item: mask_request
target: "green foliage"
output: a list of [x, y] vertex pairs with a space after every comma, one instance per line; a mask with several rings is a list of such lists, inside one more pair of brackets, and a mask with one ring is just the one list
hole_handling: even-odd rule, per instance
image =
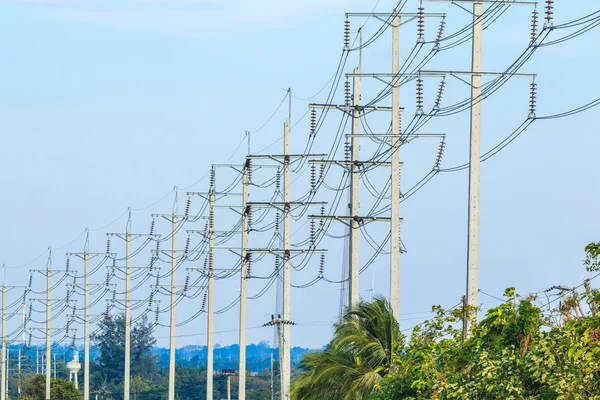
[[591, 272], [595, 272], [600, 271], [600, 242], [595, 243], [593, 242], [585, 246], [586, 258], [584, 261], [584, 265], [586, 266], [587, 271]]
[[[45, 375], [35, 374], [33, 375], [29, 375], [23, 380], [22, 399], [35, 399], [45, 399], [46, 381]], [[52, 399], [72, 400], [76, 400], [80, 398], [80, 395], [73, 383], [60, 379], [51, 379], [50, 393]]]
[[336, 325], [334, 338], [324, 350], [306, 354], [300, 364], [301, 374], [292, 382], [292, 397], [296, 399], [317, 399], [321, 400], [336, 399], [367, 399], [372, 391], [394, 364], [396, 355], [401, 348], [403, 339], [389, 303], [383, 298], [376, 298], [372, 303], [360, 302], [354, 310], [347, 312], [340, 323]]

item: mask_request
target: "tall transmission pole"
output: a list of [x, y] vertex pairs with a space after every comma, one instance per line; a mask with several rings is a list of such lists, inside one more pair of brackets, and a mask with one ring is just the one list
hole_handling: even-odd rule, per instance
[[[247, 268], [247, 255], [246, 250], [248, 246], [248, 219], [247, 204], [249, 199], [249, 195], [248, 191], [249, 187], [250, 159], [247, 157], [243, 167], [242, 192], [242, 216], [241, 239], [241, 248], [240, 293], [239, 340], [239, 377], [238, 400], [245, 400], [246, 396], [246, 326], [247, 312], [246, 308], [247, 302], [247, 296], [246, 292], [247, 280], [246, 274]], [[248, 156], [250, 151], [250, 146], [248, 146]]]
[[[171, 266], [170, 310], [170, 326], [169, 353], [169, 375], [168, 396], [168, 400], [175, 400], [175, 366], [176, 344], [176, 317], [177, 281], [176, 277], [177, 263], [177, 246], [178, 206], [178, 196], [177, 187], [174, 187], [175, 197], [172, 214], [153, 214], [153, 217], [162, 217], [171, 221], [172, 225], [172, 244], [171, 255], [172, 259]], [[186, 219], [185, 214], [182, 218]]]
[[208, 286], [208, 303], [207, 326], [207, 400], [213, 400], [214, 363], [214, 277], [214, 236], [215, 224], [214, 217], [215, 195], [215, 167], [212, 166], [210, 174], [209, 205], [209, 257]]
[[[89, 288], [91, 285], [89, 281], [89, 263], [90, 259], [99, 256], [106, 256], [104, 257], [116, 256], [115, 254], [107, 253], [89, 253], [89, 231], [86, 227], [86, 238], [84, 248], [84, 252], [74, 253], [67, 253], [67, 256], [76, 256], [83, 259], [84, 263], [84, 282], [83, 286], [84, 294], [84, 312], [82, 316], [84, 323], [84, 396], [84, 400], [89, 400], [90, 398], [90, 348], [90, 327], [89, 320], [91, 315], [89, 308]], [[80, 285], [74, 284], [72, 286], [78, 286]]]
[[400, 239], [400, 146], [401, 142], [400, 135], [400, 79], [399, 75], [400, 71], [400, 21], [399, 10], [395, 10], [392, 26], [392, 74], [397, 77], [392, 81], [392, 122], [391, 129], [392, 137], [391, 188], [391, 225], [390, 248], [390, 302], [393, 314], [399, 321], [399, 312], [400, 256], [401, 252]]
[[115, 236], [125, 240], [126, 245], [125, 268], [125, 335], [124, 379], [123, 383], [124, 387], [123, 400], [130, 400], [130, 387], [131, 375], [130, 371], [131, 363], [131, 281], [131, 243], [133, 239], [141, 237], [154, 238], [160, 235], [146, 234], [131, 234], [131, 208], [128, 208], [128, 218], [125, 233], [107, 233], [108, 239], [107, 252], [110, 248], [110, 237]]
[[[492, 4], [496, 5], [499, 1], [489, 0], [464, 0], [460, 3], [472, 3], [473, 24], [472, 29], [472, 57], [471, 82], [470, 133], [469, 174], [468, 234], [467, 239], [467, 264], [466, 293], [467, 305], [475, 308], [479, 306], [478, 300], [479, 284], [479, 225], [480, 203], [480, 176], [481, 154], [481, 105], [482, 83], [482, 62], [483, 40], [483, 4]], [[536, 1], [501, 1], [501, 6], [512, 5], [529, 5], [538, 6]], [[477, 314], [473, 313], [467, 322], [467, 334], [470, 330], [471, 326], [477, 319]], [[458, 5], [461, 9], [466, 10], [463, 6], [452, 0], [425, 0], [425, 1], [448, 2]]]
[[6, 299], [6, 281], [2, 287], [2, 337], [1, 360], [2, 370], [1, 374], [0, 391], [0, 400], [6, 400], [7, 396], [6, 383], [7, 376], [6, 365], [6, 304], [7, 306]]
[[[360, 299], [359, 279], [360, 267], [359, 251], [360, 235], [360, 220], [357, 218], [350, 221], [350, 264], [349, 279], [350, 283], [349, 292], [349, 304], [350, 309], [355, 309]], [[354, 109], [352, 113], [351, 159], [351, 161], [360, 160], [360, 127], [361, 121], [360, 98], [360, 77], [356, 75], [353, 79], [353, 89], [352, 102]], [[360, 216], [360, 163], [351, 162], [350, 166], [351, 178], [351, 216]], [[359, 67], [353, 70], [357, 75], [361, 72]]]
[[45, 399], [50, 400], [51, 398], [51, 351], [50, 343], [51, 343], [51, 296], [51, 273], [52, 251], [51, 246], [47, 249], [49, 253], [46, 271], [46, 281], [47, 285], [46, 290], [46, 356], [46, 382]]
[[[283, 363], [281, 364], [282, 380], [282, 398], [286, 400], [290, 399], [291, 365], [290, 359], [291, 351], [291, 329], [287, 326], [283, 326]], [[289, 205], [290, 199], [290, 187], [291, 183], [290, 178], [290, 132], [291, 126], [289, 121], [284, 124], [284, 151], [283, 174], [283, 202]], [[284, 253], [283, 260], [283, 316], [284, 320], [291, 320], [291, 286], [290, 255]], [[291, 234], [290, 227], [290, 208], [286, 207], [283, 214], [283, 249], [290, 249], [290, 238]]]

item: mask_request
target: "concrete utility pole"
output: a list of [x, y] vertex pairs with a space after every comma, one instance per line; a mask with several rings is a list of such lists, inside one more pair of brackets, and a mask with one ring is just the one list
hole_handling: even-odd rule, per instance
[[210, 173], [209, 206], [209, 263], [208, 280], [208, 301], [207, 324], [207, 400], [213, 400], [214, 363], [214, 279], [214, 234], [215, 226], [214, 217], [215, 195], [215, 167], [213, 166]]
[[[174, 400], [175, 396], [175, 366], [176, 344], [176, 301], [177, 281], [176, 277], [177, 263], [177, 232], [178, 216], [177, 212], [178, 200], [177, 187], [174, 187], [175, 197], [173, 208], [173, 211], [171, 215], [159, 214], [153, 214], [153, 217], [171, 218], [172, 228], [172, 243], [171, 256], [172, 260], [171, 265], [170, 309], [170, 328], [169, 351], [169, 375], [168, 400]], [[185, 220], [187, 216], [183, 216]]]
[[126, 231], [124, 234], [118, 233], [107, 233], [107, 237], [115, 236], [125, 240], [126, 244], [125, 283], [125, 349], [124, 372], [124, 389], [123, 400], [130, 400], [130, 380], [131, 376], [130, 372], [131, 362], [131, 293], [131, 241], [136, 238], [143, 237], [151, 238], [158, 237], [160, 235], [146, 234], [131, 234], [131, 208], [128, 208], [128, 218], [126, 227]]
[[[282, 399], [288, 400], [290, 398], [291, 368], [290, 360], [291, 344], [291, 330], [288, 326], [283, 328], [283, 362], [281, 366], [282, 376]], [[290, 201], [290, 188], [291, 184], [290, 177], [290, 132], [291, 126], [289, 121], [284, 124], [284, 148], [283, 177], [283, 202], [288, 205]], [[283, 261], [283, 314], [284, 320], [291, 320], [291, 286], [290, 255], [284, 252]], [[284, 207], [283, 220], [283, 247], [285, 250], [290, 249], [290, 238], [291, 234], [290, 227], [290, 211], [289, 207]]]
[[49, 254], [46, 271], [46, 281], [47, 285], [46, 292], [47, 290], [46, 297], [46, 377], [45, 400], [51, 400], [51, 350], [50, 344], [51, 340], [51, 328], [50, 324], [51, 316], [51, 270], [52, 250], [49, 246], [48, 250]]
[[400, 239], [400, 147], [401, 143], [400, 134], [400, 50], [400, 39], [399, 35], [400, 21], [399, 10], [395, 10], [395, 14], [392, 25], [392, 74], [397, 77], [392, 80], [392, 124], [391, 128], [392, 138], [391, 192], [391, 225], [390, 248], [390, 302], [392, 310], [394, 316], [399, 320], [399, 290], [400, 256], [401, 252]]
[[[284, 399], [286, 395], [283, 388], [285, 384], [284, 381], [284, 377], [281, 372], [283, 363], [288, 364], [289, 358], [284, 358], [281, 354], [282, 347], [286, 344], [281, 342], [285, 340], [281, 330], [296, 323], [286, 319], [284, 319], [280, 314], [276, 316], [271, 314], [271, 320], [263, 325], [263, 327], [272, 326], [277, 326], [277, 334], [279, 343], [280, 361], [280, 384], [281, 398]], [[271, 360], [271, 374], [273, 369], [273, 364]], [[288, 385], [288, 391], [289, 389], [289, 383]], [[273, 384], [270, 385], [273, 387]]]
[[[99, 256], [111, 257], [117, 255], [110, 253], [89, 253], [89, 230], [86, 229], [86, 239], [84, 247], [84, 252], [80, 253], [67, 253], [67, 256], [76, 256], [83, 259], [84, 263], [84, 282], [83, 286], [84, 294], [84, 312], [82, 316], [84, 323], [84, 394], [84, 400], [89, 400], [90, 398], [90, 345], [90, 327], [89, 320], [90, 316], [89, 303], [89, 288], [91, 285], [89, 281], [89, 263], [90, 259]], [[72, 284], [72, 286], [81, 286], [76, 284]], [[100, 284], [104, 286], [110, 286], [107, 284]]]
[[[472, 13], [473, 18], [472, 35], [472, 54], [471, 85], [470, 134], [469, 172], [468, 234], [467, 239], [467, 262], [466, 295], [468, 306], [478, 308], [479, 276], [479, 224], [480, 202], [480, 176], [481, 154], [481, 113], [482, 75], [491, 75], [482, 72], [483, 18], [483, 4], [497, 4], [499, 1], [489, 0], [462, 0], [461, 3], [473, 3]], [[501, 1], [501, 6], [512, 5], [537, 5], [537, 1]], [[477, 312], [474, 312], [467, 322], [467, 336], [473, 323], [477, 321]], [[452, 0], [426, 0], [424, 1], [449, 2], [456, 5], [465, 10], [464, 6]]]
[[247, 279], [246, 275], [247, 269], [247, 255], [246, 250], [248, 246], [248, 214], [246, 209], [249, 198], [249, 182], [248, 178], [251, 166], [249, 157], [247, 158], [243, 168], [242, 209], [241, 251], [240, 292], [240, 310], [239, 323], [240, 327], [239, 336], [239, 377], [238, 400], [246, 400], [246, 326], [247, 312], [246, 307], [247, 303], [246, 284]]
[[[360, 77], [356, 75], [353, 79], [353, 104], [354, 110], [352, 114], [351, 158], [350, 170], [351, 172], [351, 216], [360, 216], [360, 162], [360, 135], [359, 137], [361, 120], [360, 103]], [[360, 232], [360, 220], [357, 218], [350, 221], [350, 268], [349, 275], [350, 279], [349, 296], [349, 308], [354, 309], [360, 300], [359, 280], [360, 262], [359, 254]], [[357, 75], [361, 72], [359, 67], [353, 70]]]
[[0, 392], [0, 400], [6, 400], [7, 396], [6, 380], [7, 376], [6, 365], [6, 304], [6, 290], [7, 288], [5, 283], [2, 287], [2, 338], [1, 361], [2, 369], [1, 373]]

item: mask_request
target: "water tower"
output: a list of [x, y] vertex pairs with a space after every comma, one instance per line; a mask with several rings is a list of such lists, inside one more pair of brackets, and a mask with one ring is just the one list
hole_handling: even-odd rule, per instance
[[75, 386], [78, 390], [78, 373], [81, 368], [81, 365], [78, 360], [78, 352], [74, 352], [74, 356], [73, 360], [67, 363], [66, 366], [69, 371], [69, 382], [72, 382], [74, 377], [74, 379]]

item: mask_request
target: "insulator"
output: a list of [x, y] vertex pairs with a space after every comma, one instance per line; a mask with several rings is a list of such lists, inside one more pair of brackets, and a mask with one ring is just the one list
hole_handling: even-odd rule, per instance
[[71, 291], [72, 290], [67, 290], [66, 295], [66, 302], [68, 303], [70, 299]]
[[190, 215], [189, 214], [191, 203], [191, 199], [189, 196], [186, 203], [185, 211], [184, 215], [186, 216]]
[[[29, 334], [27, 347], [31, 347], [32, 335], [31, 331]], [[73, 344], [74, 342], [74, 337], [73, 339]]]
[[537, 118], [536, 117], [536, 107], [537, 89], [537, 85], [534, 80], [531, 84], [530, 105], [529, 110], [529, 114], [528, 118], [533, 119]]
[[156, 258], [157, 257], [152, 256], [150, 261], [149, 270], [149, 271], [153, 271], [154, 265]]
[[[75, 335], [74, 333], [71, 345], [72, 348], [75, 348]], [[28, 347], [29, 345], [30, 347], [31, 341], [30, 339]]]
[[154, 233], [155, 223], [155, 219], [153, 219], [151, 223], [150, 231], [150, 235], [153, 235]]
[[207, 300], [207, 294], [205, 293], [204, 292], [202, 304], [202, 309], [205, 309]]
[[186, 254], [188, 253], [191, 241], [191, 237], [192, 236], [188, 235], [186, 241], [184, 252]]
[[184, 292], [185, 292], [189, 289], [189, 285], [190, 277], [189, 273], [188, 273], [185, 280], [184, 288]]
[[344, 28], [344, 45], [345, 49], [348, 49], [350, 44], [350, 22], [347, 18], [345, 21]]
[[344, 144], [344, 154], [345, 162], [348, 163], [349, 163], [351, 155], [350, 154], [351, 150], [350, 145], [350, 143], [347, 138]]
[[310, 242], [311, 246], [314, 246], [315, 242], [316, 224], [315, 220], [313, 219], [311, 219], [310, 224]]
[[323, 182], [325, 173], [325, 164], [321, 164], [320, 166], [319, 177], [319, 182]]
[[32, 286], [32, 282], [33, 276], [34, 275], [30, 274], [28, 286], [28, 288], [31, 288]]
[[157, 305], [155, 313], [155, 322], [157, 325], [159, 318], [159, 306]]
[[316, 115], [316, 109], [313, 108], [311, 111], [311, 121], [310, 134], [313, 135], [316, 133], [317, 118]]
[[252, 209], [251, 205], [247, 205], [246, 207], [246, 211], [247, 219], [248, 230], [251, 230], [252, 222]]
[[70, 329], [70, 321], [71, 323], [70, 319], [67, 319], [66, 326], [66, 332], [68, 333]]
[[435, 103], [433, 108], [435, 111], [439, 111], [441, 104], [442, 99], [444, 90], [446, 85], [445, 78], [443, 78], [441, 82], [439, 87], [438, 92]]
[[275, 190], [278, 192], [280, 191], [281, 185], [281, 171], [279, 167], [276, 172]]
[[416, 94], [417, 92], [416, 113], [417, 115], [421, 115], [424, 113], [423, 108], [423, 81], [421, 77], [420, 76], [417, 80], [417, 85]]
[[156, 278], [155, 285], [158, 287], [160, 283], [159, 278], [160, 280], [160, 275], [161, 274], [157, 273]]
[[442, 39], [446, 23], [445, 19], [442, 19], [440, 23], [440, 24], [434, 47], [435, 50], [439, 50], [440, 46], [440, 43]]
[[553, 26], [554, 0], [546, 0], [546, 10], [545, 12], [546, 18], [544, 27], [551, 27]]
[[320, 262], [319, 275], [322, 276], [323, 276], [324, 272], [325, 262], [325, 254], [321, 254], [320, 258]]
[[279, 255], [276, 255], [275, 258], [274, 267], [275, 265], [275, 272], [278, 272], [280, 267], [280, 262]]
[[530, 38], [530, 45], [534, 44], [537, 38], [538, 26], [538, 17], [539, 13], [538, 13], [537, 9], [532, 12], [531, 37]]
[[157, 240], [156, 243], [156, 250], [157, 256], [158, 258], [158, 254], [160, 250], [160, 241]]
[[67, 258], [66, 263], [66, 274], [69, 274], [70, 260], [71, 259]]
[[311, 178], [310, 176], [311, 191], [314, 191], [316, 186], [316, 168], [315, 164], [311, 164]]
[[116, 302], [116, 289], [113, 289], [112, 298], [113, 303], [115, 300]]
[[275, 216], [275, 232], [279, 232], [280, 228], [280, 213], [278, 210]]
[[440, 145], [436, 159], [435, 165], [434, 166], [434, 170], [438, 170], [439, 172], [445, 146], [445, 139], [444, 137], [440, 143]]
[[110, 307], [108, 303], [107, 302], [105, 314], [107, 318], [108, 317], [110, 312]]
[[251, 184], [252, 182], [252, 171], [253, 173], [252, 164], [252, 159], [247, 159], [247, 169], [246, 167], [247, 173], [247, 180], [248, 184]]
[[106, 251], [107, 254], [110, 253], [110, 238], [107, 238], [107, 242]]
[[215, 170], [216, 169], [212, 168], [210, 174], [210, 186], [213, 190], [214, 189], [215, 183]]
[[32, 311], [32, 307], [31, 302], [28, 310], [28, 319], [31, 319]]
[[106, 277], [106, 285], [108, 285], [110, 281], [110, 272], [107, 272]]
[[420, 8], [419, 6], [417, 15], [418, 19], [418, 35], [417, 42], [420, 43], [424, 43], [425, 41], [424, 33], [425, 31], [425, 20], [424, 9], [421, 2]]
[[[321, 231], [323, 230], [325, 225], [325, 221], [324, 218], [322, 218], [319, 221], [319, 230]], [[325, 216], [325, 206], [321, 206], [320, 215], [323, 217]]]
[[351, 105], [351, 90], [350, 81], [348, 76], [346, 76], [345, 87], [345, 102], [348, 107]]
[[252, 266], [252, 255], [253, 254], [249, 253], [247, 255], [246, 265], [247, 269], [246, 274], [246, 278], [251, 278]]
[[205, 257], [204, 260], [204, 268], [205, 270], [208, 266], [208, 257]]

